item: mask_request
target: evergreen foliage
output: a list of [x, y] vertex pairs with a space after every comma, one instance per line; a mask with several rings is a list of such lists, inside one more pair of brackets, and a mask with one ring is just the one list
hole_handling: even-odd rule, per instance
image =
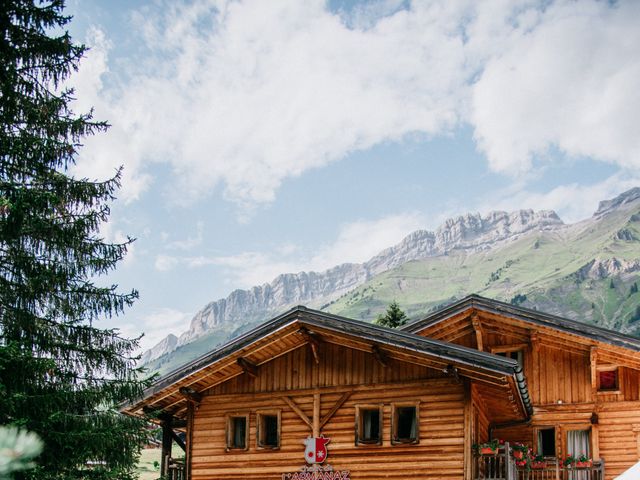
[[76, 115], [72, 110], [73, 91], [64, 88], [64, 82], [77, 67], [86, 47], [73, 44], [64, 28], [71, 18], [63, 14], [64, 0], [14, 0], [0, 3], [0, 424], [18, 426], [38, 434], [45, 446], [35, 469], [20, 474], [23, 479], [133, 479], [133, 465], [145, 436], [144, 421], [120, 415], [115, 408], [118, 403], [138, 398], [149, 381], [139, 381], [141, 372], [136, 367], [137, 339], [123, 339], [115, 329], [99, 329], [93, 324], [101, 318], [121, 314], [137, 297], [137, 292], [119, 293], [116, 286], [101, 286], [95, 283], [96, 278], [114, 269], [132, 240], [119, 244], [108, 243], [99, 235], [99, 228], [109, 217], [109, 205], [120, 182], [120, 172], [104, 183], [74, 178], [68, 173], [83, 138], [107, 129], [107, 123], [93, 121], [91, 112]]
[[397, 302], [394, 300], [388, 307], [386, 311], [385, 315], [379, 315], [377, 319], [373, 322], [378, 325], [390, 328], [397, 328], [406, 324], [409, 320], [405, 312], [401, 310]]

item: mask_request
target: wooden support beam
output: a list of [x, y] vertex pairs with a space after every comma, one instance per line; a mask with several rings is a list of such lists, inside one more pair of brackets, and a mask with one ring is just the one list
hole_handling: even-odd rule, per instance
[[186, 453], [186, 445], [185, 443], [176, 432], [172, 429], [171, 434], [173, 441], [175, 441], [182, 450]]
[[590, 360], [591, 382], [591, 387], [592, 401], [596, 403], [598, 398], [597, 391], [597, 358], [598, 354], [597, 347], [592, 346], [590, 350]]
[[312, 429], [313, 437], [320, 437], [320, 424], [321, 418], [320, 420], [321, 404], [321, 397], [320, 393], [315, 393], [313, 400], [313, 420]]
[[309, 418], [291, 398], [287, 396], [283, 396], [281, 397], [290, 408], [300, 417], [302, 421], [308, 425], [313, 430], [313, 423]]
[[237, 358], [237, 363], [243, 370], [243, 372], [254, 378], [258, 378], [258, 369], [257, 365], [242, 357]]
[[388, 367], [389, 363], [389, 360], [386, 355], [377, 345], [373, 345], [371, 350], [374, 357], [384, 368]]
[[161, 459], [160, 475], [164, 477], [168, 475], [169, 460], [171, 456], [173, 426], [172, 423], [172, 417], [164, 418], [161, 423], [162, 429]]
[[193, 430], [195, 411], [195, 403], [189, 402], [187, 406], [187, 416], [186, 439], [187, 449], [185, 455], [185, 463], [186, 467], [185, 476], [186, 474], [185, 480], [191, 480], [192, 476], [191, 472], [192, 468], [193, 437]]
[[319, 428], [322, 429], [324, 425], [328, 422], [341, 406], [347, 401], [350, 396], [352, 392], [344, 392], [340, 398], [337, 401], [326, 415], [321, 419]]
[[640, 461], [640, 425], [636, 424], [632, 426], [632, 429], [636, 436], [637, 452], [637, 459], [639, 459]]
[[190, 387], [181, 387], [178, 392], [188, 400], [197, 404], [201, 403], [203, 395], [194, 389]]
[[477, 314], [472, 317], [471, 321], [476, 337], [477, 348], [480, 352], [484, 350], [483, 337], [482, 325], [479, 318]]
[[458, 371], [456, 367], [452, 365], [447, 365], [446, 370], [445, 368], [445, 373], [453, 378], [457, 382], [455, 383], [460, 383], [461, 381]]
[[311, 332], [303, 327], [298, 330], [298, 332], [310, 346], [314, 359], [315, 363], [319, 364], [320, 359], [319, 358], [319, 348], [321, 341], [318, 335]]

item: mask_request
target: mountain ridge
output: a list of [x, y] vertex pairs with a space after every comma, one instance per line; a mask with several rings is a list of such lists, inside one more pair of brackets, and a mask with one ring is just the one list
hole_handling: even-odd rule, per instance
[[420, 230], [412, 232], [396, 245], [386, 248], [365, 263], [345, 263], [320, 272], [285, 273], [277, 276], [273, 281], [247, 289], [236, 289], [226, 297], [209, 303], [194, 315], [187, 330], [174, 341], [167, 337], [142, 354], [141, 363], [145, 364], [194, 341], [213, 329], [231, 325], [240, 318], [250, 321], [265, 318], [295, 304], [313, 302], [317, 304], [326, 304], [365, 282], [376, 275], [413, 260], [444, 254], [450, 250], [487, 249], [520, 234], [536, 229], [545, 230], [565, 225], [556, 213], [548, 210], [534, 211], [530, 209], [511, 212], [493, 211], [483, 216], [478, 213], [469, 213], [448, 219], [434, 231]]

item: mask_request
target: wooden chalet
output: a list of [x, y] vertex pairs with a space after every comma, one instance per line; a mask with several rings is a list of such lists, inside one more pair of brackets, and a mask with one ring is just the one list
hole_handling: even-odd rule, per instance
[[[126, 415], [150, 415], [163, 426], [162, 474], [171, 479], [285, 479], [296, 480], [339, 479], [548, 479], [595, 480], [612, 479], [640, 459], [640, 340], [609, 331], [476, 296], [472, 296], [397, 331], [301, 307], [297, 307], [158, 380], [139, 402], [123, 407]], [[509, 452], [509, 442], [522, 442], [547, 459], [547, 468], [536, 470], [518, 467]], [[497, 455], [483, 457], [474, 453], [472, 446], [498, 437], [508, 442]], [[569, 453], [586, 454], [594, 461], [583, 469], [565, 468], [559, 460]], [[186, 451], [183, 464], [170, 457], [174, 440]]]

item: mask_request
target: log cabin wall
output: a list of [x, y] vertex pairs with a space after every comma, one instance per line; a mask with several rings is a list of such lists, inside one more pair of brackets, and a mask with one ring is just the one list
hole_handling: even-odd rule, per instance
[[[245, 374], [208, 390], [194, 414], [191, 451], [192, 467], [192, 480], [227, 479], [281, 479], [284, 472], [295, 472], [305, 465], [303, 440], [312, 433], [316, 415], [320, 419], [331, 416], [319, 432], [331, 439], [328, 449], [328, 463], [338, 470], [350, 470], [352, 479], [392, 479], [421, 478], [460, 480], [464, 479], [464, 460], [471, 448], [464, 445], [466, 390], [464, 384], [443, 376], [442, 372], [391, 360], [386, 368], [370, 354], [327, 344], [321, 347], [318, 365], [307, 345], [261, 366], [255, 377]], [[419, 443], [391, 445], [392, 405], [405, 403], [418, 405]], [[355, 438], [356, 409], [358, 405], [381, 405], [383, 414], [382, 445], [356, 445]], [[281, 436], [279, 449], [262, 449], [257, 447], [256, 414], [263, 410], [279, 412], [281, 417]], [[229, 414], [249, 415], [249, 439], [247, 451], [226, 450], [226, 419]], [[303, 414], [313, 425], [306, 423], [299, 413]], [[294, 411], [292, 404], [301, 412]]]
[[[640, 362], [640, 354], [615, 348], [589, 339], [572, 336], [493, 314], [484, 316], [482, 312], [465, 312], [464, 314], [427, 328], [417, 334], [476, 348], [481, 346], [483, 351], [495, 353], [520, 349], [523, 353], [523, 367], [534, 407], [534, 414], [530, 424], [503, 428], [494, 432], [494, 436], [510, 442], [523, 442], [538, 450], [538, 429], [554, 427], [556, 436], [556, 455], [563, 458], [567, 453], [567, 432], [574, 430], [590, 430], [591, 454], [595, 459], [602, 458], [606, 463], [606, 479], [611, 480], [640, 460], [640, 370], [626, 365], [624, 359], [617, 363], [615, 358], [635, 357], [636, 362]], [[598, 370], [617, 367], [619, 388], [612, 392], [597, 391]], [[469, 332], [475, 337], [474, 345], [470, 345]]]

